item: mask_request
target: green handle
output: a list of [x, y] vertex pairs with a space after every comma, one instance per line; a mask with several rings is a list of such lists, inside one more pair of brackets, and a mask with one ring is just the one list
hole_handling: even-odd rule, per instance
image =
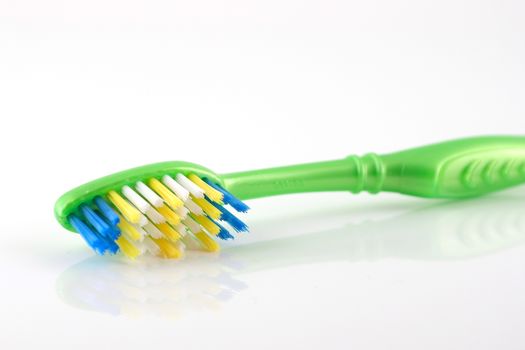
[[461, 139], [434, 144], [385, 155], [367, 154], [361, 157], [351, 156], [341, 160], [330, 161], [243, 172], [227, 174], [221, 176], [226, 188], [242, 199], [246, 199], [293, 193], [327, 191], [349, 191], [355, 193], [363, 191], [377, 193], [381, 191], [396, 192], [422, 197], [437, 198], [462, 198], [476, 196], [525, 183], [525, 137], [517, 136], [494, 136]]

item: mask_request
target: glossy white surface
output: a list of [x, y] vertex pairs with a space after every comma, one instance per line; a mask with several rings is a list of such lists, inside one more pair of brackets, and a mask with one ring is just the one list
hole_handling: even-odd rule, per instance
[[0, 99], [2, 166], [2, 233], [0, 237], [0, 348], [127, 349], [161, 348], [234, 349], [300, 348], [305, 349], [524, 349], [525, 282], [525, 187], [518, 188], [475, 200], [456, 202], [432, 201], [389, 194], [355, 196], [345, 193], [297, 195], [251, 201], [252, 212], [244, 217], [252, 231], [229, 244], [219, 256], [194, 253], [179, 262], [150, 259], [129, 263], [116, 258], [94, 257], [78, 236], [66, 232], [54, 221], [52, 210], [56, 197], [79, 183], [132, 166], [173, 159], [193, 161], [224, 172], [343, 157], [351, 153], [388, 152], [450, 138], [479, 134], [525, 134], [524, 101], [525, 86], [524, 5], [519, 1], [410, 1], [402, 2], [272, 1], [36, 1], [25, 0], [0, 2]]

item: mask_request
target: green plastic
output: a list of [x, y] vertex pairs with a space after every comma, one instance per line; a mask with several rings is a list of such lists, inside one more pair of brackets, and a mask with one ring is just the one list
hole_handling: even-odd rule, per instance
[[132, 184], [152, 178], [160, 178], [165, 175], [174, 176], [179, 173], [189, 174], [194, 173], [201, 177], [205, 177], [224, 187], [224, 184], [219, 176], [210, 170], [197, 164], [181, 161], [171, 161], [151, 164], [126, 170], [103, 177], [77, 187], [61, 196], [56, 202], [54, 210], [56, 218], [62, 226], [71, 231], [74, 231], [67, 219], [68, 216], [76, 211], [79, 205], [85, 202], [89, 202], [97, 196], [103, 196], [111, 190], [115, 190], [119, 191], [123, 186]]
[[164, 162], [136, 168], [107, 176], [81, 186], [63, 195], [57, 202], [55, 208], [55, 217], [65, 228], [72, 230], [67, 221], [67, 216], [74, 212], [80, 203], [88, 201], [113, 189], [118, 190], [123, 186], [154, 177], [159, 178], [165, 174], [174, 175], [178, 173], [195, 173], [216, 182], [241, 199], [248, 199], [294, 193], [328, 191], [341, 191], [378, 193], [382, 191], [395, 192], [427, 198], [460, 198], [473, 197], [525, 183], [525, 136], [492, 136], [469, 138], [444, 142], [384, 155], [370, 153], [363, 156], [351, 156], [338, 160], [219, 175], [206, 168], [193, 163], [181, 162]]

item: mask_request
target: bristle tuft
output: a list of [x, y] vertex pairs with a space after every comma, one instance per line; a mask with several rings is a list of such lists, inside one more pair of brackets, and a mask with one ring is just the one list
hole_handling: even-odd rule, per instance
[[178, 215], [181, 220], [183, 220], [188, 216], [189, 212], [189, 210], [185, 207], [181, 207], [177, 209], [174, 212]]
[[141, 213], [145, 214], [150, 210], [151, 206], [148, 202], [141, 197], [141, 196], [128, 186], [124, 186], [122, 189], [122, 193], [126, 199], [134, 205]]
[[148, 223], [142, 227], [152, 238], [162, 238], [163, 236], [162, 232], [153, 224], [152, 223]]
[[158, 212], [155, 208], [151, 207], [150, 207], [146, 213], [145, 213], [148, 219], [155, 224], [161, 224], [165, 222], [166, 222], [166, 218]]
[[164, 202], [162, 198], [155, 193], [155, 192], [142, 182], [138, 181], [140, 182], [137, 182], [136, 187], [137, 191], [150, 203], [154, 206], [158, 208], [164, 205]]
[[125, 237], [121, 236], [116, 241], [116, 243], [125, 256], [126, 255], [129, 259], [134, 259], [141, 254], [141, 251], [130, 242]]
[[164, 205], [162, 206], [157, 208], [158, 212], [166, 219], [168, 223], [174, 226], [179, 224], [180, 222], [180, 217], [172, 210], [168, 207], [168, 206]]
[[133, 225], [123, 218], [120, 218], [120, 222], [119, 222], [118, 226], [124, 234], [130, 238], [134, 241], [141, 241], [146, 234], [146, 233], [142, 228], [137, 225]]
[[105, 246], [104, 242], [101, 237], [100, 237], [84, 222], [80, 218], [75, 215], [70, 215], [68, 219], [71, 225], [84, 239], [89, 246], [96, 252], [101, 255], [103, 255], [105, 250]]
[[201, 227], [190, 215], [183, 220], [183, 224], [193, 233], [195, 233], [201, 231]]
[[190, 194], [189, 191], [176, 181], [170, 176], [166, 175], [162, 177], [162, 182], [183, 201], [186, 201], [189, 197]]
[[203, 231], [198, 232], [194, 233], [194, 236], [198, 239], [202, 246], [206, 251], [212, 252], [216, 252], [220, 250], [220, 247], [218, 243], [213, 240], [210, 236]]
[[146, 250], [152, 255], [156, 256], [160, 254], [160, 249], [158, 245], [153, 241], [151, 237], [147, 236], [145, 237], [144, 238], [143, 243]]
[[202, 180], [201, 178], [194, 174], [191, 174], [187, 177], [204, 192], [204, 194], [214, 202], [222, 205], [223, 203], [223, 197], [224, 197], [223, 193], [215, 189]]
[[220, 228], [220, 232], [216, 236], [223, 240], [228, 240], [232, 239], [233, 240], [235, 238], [228, 230], [218, 223], [216, 223]]
[[202, 180], [215, 189], [223, 193], [224, 198], [223, 199], [224, 203], [229, 205], [235, 209], [236, 211], [245, 213], [249, 211], [249, 206], [247, 205], [239, 199], [237, 198], [231, 193], [217, 184], [214, 183], [207, 179]]
[[148, 184], [171, 208], [176, 209], [183, 206], [183, 201], [179, 198], [165, 186], [158, 180], [154, 178], [149, 180]]
[[114, 226], [118, 224], [120, 219], [118, 215], [111, 207], [102, 197], [99, 196], [94, 199], [94, 202], [98, 209], [109, 223]]
[[248, 226], [242, 221], [224, 207], [216, 204], [213, 204], [217, 209], [221, 211], [221, 220], [226, 222], [237, 232], [247, 232], [248, 230]]
[[164, 236], [172, 241], [176, 241], [180, 239], [181, 235], [172, 227], [168, 224], [167, 223], [163, 223], [155, 226], [162, 232]]
[[233, 237], [227, 230], [221, 230], [217, 236], [218, 237], [223, 240], [227, 240], [234, 239], [234, 235]]
[[108, 198], [112, 203], [127, 220], [134, 224], [140, 224], [143, 216], [138, 209], [134, 207], [117, 193], [116, 191], [110, 191], [108, 194]]
[[217, 235], [220, 231], [220, 227], [214, 222], [207, 217], [202, 215], [192, 215], [192, 218], [199, 224], [209, 233], [212, 235]]
[[80, 209], [84, 217], [91, 226], [95, 229], [97, 233], [105, 237], [110, 237], [110, 226], [92, 209], [86, 205], [80, 205]]
[[221, 211], [219, 210], [207, 200], [204, 198], [193, 198], [193, 200], [207, 215], [213, 219], [217, 220], [221, 218]]
[[117, 245], [112, 241], [103, 237], [99, 234], [98, 234], [89, 227], [88, 224], [75, 215], [70, 215], [68, 219], [73, 228], [81, 235], [89, 246], [99, 255], [103, 255], [107, 252], [111, 254], [115, 254], [119, 249]]
[[177, 182], [181, 185], [188, 191], [190, 192], [193, 197], [200, 198], [204, 198], [204, 191], [198, 186], [185, 176], [182, 174], [177, 174], [176, 179]]
[[160, 249], [160, 251], [163, 257], [170, 259], [178, 259], [182, 257], [182, 252], [178, 249], [176, 245], [163, 238], [159, 238], [161, 239], [153, 239], [153, 241]]

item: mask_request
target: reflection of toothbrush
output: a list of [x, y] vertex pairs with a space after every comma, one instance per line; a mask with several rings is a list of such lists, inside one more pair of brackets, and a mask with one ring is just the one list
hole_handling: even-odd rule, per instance
[[199, 246], [210, 251], [218, 251], [218, 245], [209, 235], [225, 239], [234, 238], [222, 224], [226, 223], [236, 231], [246, 231], [248, 227], [224, 206], [229, 205], [237, 211], [245, 212], [249, 208], [237, 198], [244, 199], [291, 193], [325, 191], [377, 192], [386, 191], [432, 198], [462, 198], [475, 196], [520, 184], [525, 182], [525, 137], [500, 136], [463, 139], [426, 146], [386, 155], [367, 154], [361, 157], [352, 156], [339, 160], [220, 175], [198, 165], [185, 162], [164, 162], [140, 167], [107, 176], [81, 186], [63, 195], [56, 203], [55, 214], [59, 222], [67, 229], [79, 232], [91, 247], [100, 254], [122, 252], [133, 259], [145, 251], [171, 258], [180, 257], [185, 246]]

